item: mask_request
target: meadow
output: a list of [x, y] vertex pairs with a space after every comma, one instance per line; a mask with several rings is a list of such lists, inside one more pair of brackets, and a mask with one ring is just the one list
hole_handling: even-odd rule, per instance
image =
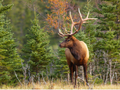
[[1, 89], [34, 89], [32, 90], [37, 89], [71, 89], [69, 90], [78, 89], [87, 89], [91, 90], [96, 89], [120, 89], [120, 84], [112, 85], [102, 85], [104, 84], [98, 85], [94, 85], [90, 84], [90, 88], [82, 83], [77, 84], [76, 88], [73, 87], [75, 86], [70, 83], [66, 81], [63, 81], [57, 80], [53, 82], [48, 81], [46, 82], [35, 83], [31, 83], [27, 85], [21, 85], [23, 86], [19, 85], [15, 86], [10, 86], [2, 85], [0, 88]]

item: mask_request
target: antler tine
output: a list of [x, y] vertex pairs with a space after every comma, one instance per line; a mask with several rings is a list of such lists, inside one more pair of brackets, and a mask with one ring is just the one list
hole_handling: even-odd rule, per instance
[[[88, 18], [89, 16], [89, 11], [87, 15], [87, 16], [84, 20], [84, 21], [89, 20], [96, 20], [98, 18]], [[86, 23], [85, 21], [84, 23]]]
[[69, 13], [71, 21], [72, 21], [71, 30], [70, 34], [74, 33], [73, 32], [73, 30], [74, 22], [72, 18], [71, 11]]
[[58, 33], [62, 38], [64, 35], [61, 30], [62, 29], [59, 29], [59, 33]]
[[62, 34], [63, 34], [61, 30], [62, 29], [59, 29], [59, 33]]
[[60, 28], [59, 31], [58, 35], [60, 35], [62, 37], [67, 36], [72, 34], [68, 34], [67, 30], [66, 29], [65, 27], [65, 32], [67, 32], [67, 34], [63, 34]]
[[76, 25], [80, 24], [79, 25], [79, 28], [77, 30], [75, 27], [74, 25], [75, 30], [75, 32], [70, 35], [72, 35], [76, 34], [80, 29], [83, 23], [84, 23], [83, 20], [82, 15], [79, 8], [78, 9], [79, 15], [80, 17], [80, 21], [73, 24]]
[[69, 12], [70, 18], [73, 24], [72, 14], [71, 16], [71, 11]]
[[[74, 22], [72, 18], [71, 12], [68, 14], [70, 14], [70, 18], [72, 22], [71, 29], [71, 30], [70, 34], [73, 35], [73, 26], [75, 29], [75, 31], [79, 31], [75, 28], [75, 25], [79, 24], [81, 22]], [[79, 9], [78, 9], [80, 16], [81, 20], [82, 18], [82, 16]]]
[[64, 36], [59, 33], [58, 34], [59, 36], [64, 37]]
[[81, 21], [82, 19], [82, 15], [79, 8], [78, 9], [79, 14]]
[[65, 33], [68, 34], [68, 32], [66, 28], [65, 29]]
[[88, 18], [89, 14], [89, 11], [88, 13], [86, 18]]

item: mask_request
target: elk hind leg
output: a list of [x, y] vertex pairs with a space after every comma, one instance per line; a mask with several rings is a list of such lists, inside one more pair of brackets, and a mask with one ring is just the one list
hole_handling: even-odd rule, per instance
[[87, 64], [85, 64], [83, 65], [84, 71], [84, 75], [86, 82], [87, 86], [89, 86], [87, 75]]

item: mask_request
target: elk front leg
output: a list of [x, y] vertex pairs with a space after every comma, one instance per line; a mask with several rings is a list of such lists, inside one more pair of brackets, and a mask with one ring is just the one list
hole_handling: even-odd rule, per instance
[[73, 69], [73, 65], [72, 63], [69, 67], [70, 71], [70, 75], [71, 83], [73, 83], [73, 71], [74, 73]]
[[75, 66], [75, 86], [73, 87], [76, 87], [76, 82], [78, 75], [78, 68], [76, 64]]

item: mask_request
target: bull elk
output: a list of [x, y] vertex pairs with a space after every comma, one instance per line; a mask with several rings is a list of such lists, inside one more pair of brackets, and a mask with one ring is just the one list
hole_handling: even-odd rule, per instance
[[[89, 14], [89, 11], [86, 18], [84, 19], [83, 20], [82, 16], [80, 12], [80, 9], [78, 9], [79, 14], [80, 18], [80, 19], [78, 22], [74, 22], [71, 15], [71, 11], [70, 14], [70, 18], [72, 22], [71, 27], [70, 34], [65, 28], [65, 33], [64, 35], [60, 29], [59, 28], [59, 32], [58, 34], [62, 37], [67, 36], [67, 37], [62, 43], [61, 42], [59, 46], [62, 48], [64, 48], [62, 47], [66, 48], [65, 50], [66, 60], [67, 58], [67, 63], [69, 67], [70, 71], [70, 77], [72, 84], [73, 82], [73, 74], [75, 71], [75, 87], [76, 85], [76, 80], [78, 76], [78, 66], [83, 66], [84, 72], [84, 76], [86, 80], [86, 84], [89, 86], [88, 80], [87, 77], [87, 62], [89, 58], [89, 51], [87, 45], [84, 43], [86, 42], [80, 41], [73, 36], [75, 34], [79, 31], [83, 23], [86, 23], [87, 20], [94, 20], [97, 18], [88, 18]], [[79, 25], [77, 30], [75, 27], [75, 25]], [[75, 28], [75, 32], [73, 32], [73, 27]]]

